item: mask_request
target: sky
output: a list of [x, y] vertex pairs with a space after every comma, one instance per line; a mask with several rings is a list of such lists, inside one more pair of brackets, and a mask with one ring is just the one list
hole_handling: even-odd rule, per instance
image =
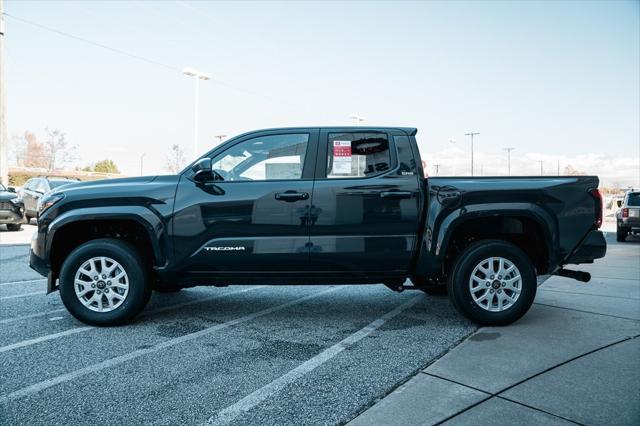
[[541, 160], [544, 174], [556, 174], [559, 162], [562, 173], [567, 165], [590, 174], [598, 174], [606, 185], [640, 186], [640, 1], [444, 2], [280, 2], [112, 1], [34, 2], [5, 0], [6, 116], [9, 135], [19, 135], [29, 130], [43, 137], [45, 127], [65, 131], [70, 142], [79, 146], [80, 166], [111, 158], [125, 174], [140, 175], [140, 157], [144, 154], [144, 174], [166, 173], [166, 158], [172, 144], [180, 144], [193, 159], [195, 81], [180, 71], [187, 66], [212, 74], [213, 80], [200, 83], [199, 155], [217, 144], [216, 134], [234, 135], [254, 129], [289, 126], [350, 125], [353, 113], [365, 118], [365, 125], [418, 127], [418, 142], [430, 174], [451, 175], [470, 174], [470, 140], [464, 133], [479, 132], [474, 141], [476, 174], [507, 175], [506, 147], [511, 147], [511, 170], [514, 175], [538, 175]]

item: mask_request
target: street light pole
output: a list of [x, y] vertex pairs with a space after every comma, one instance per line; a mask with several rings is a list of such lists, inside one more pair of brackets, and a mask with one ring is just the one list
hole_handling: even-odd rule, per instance
[[192, 68], [183, 68], [183, 74], [195, 78], [195, 94], [194, 117], [194, 146], [193, 151], [194, 159], [198, 154], [198, 129], [199, 107], [199, 80], [210, 80], [211, 76], [210, 75]]
[[507, 147], [503, 149], [507, 152], [508, 158], [508, 176], [510, 176], [510, 169], [511, 171], [510, 164], [510, 157], [511, 151], [515, 149], [514, 147]]
[[219, 134], [214, 136], [218, 141], [217, 145], [219, 145], [222, 141], [223, 139], [227, 137], [227, 135], [225, 134]]
[[355, 125], [357, 125], [366, 120], [364, 119], [366, 118], [353, 114], [349, 117], [353, 120], [354, 120]]
[[147, 153], [142, 153], [140, 157], [140, 176], [143, 176], [143, 161], [146, 154]]
[[474, 142], [474, 136], [481, 134], [478, 132], [472, 132], [464, 134], [471, 137], [471, 176], [475, 175], [474, 174], [474, 145], [473, 140]]

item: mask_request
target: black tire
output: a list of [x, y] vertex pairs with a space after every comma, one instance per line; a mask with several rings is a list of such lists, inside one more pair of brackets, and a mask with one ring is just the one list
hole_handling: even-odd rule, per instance
[[[518, 247], [508, 242], [497, 240], [486, 240], [472, 244], [461, 253], [456, 260], [451, 272], [447, 285], [451, 302], [459, 312], [478, 324], [488, 326], [501, 326], [510, 324], [521, 318], [530, 308], [535, 298], [537, 287], [535, 268], [529, 257]], [[492, 257], [501, 257], [514, 264], [520, 272], [520, 295], [513, 304], [500, 312], [492, 312], [482, 307], [473, 300], [469, 284], [474, 268], [483, 261]], [[503, 292], [500, 286], [495, 292]], [[490, 298], [492, 305], [494, 300]]]
[[[74, 317], [87, 324], [98, 326], [112, 326], [125, 324], [141, 311], [148, 302], [151, 292], [148, 276], [144, 261], [133, 245], [119, 240], [105, 238], [90, 241], [81, 245], [71, 252], [62, 265], [59, 280], [60, 295], [65, 306]], [[82, 264], [93, 257], [105, 256], [111, 258], [121, 264], [129, 279], [129, 288], [127, 296], [122, 303], [110, 312], [96, 312], [84, 306], [76, 295], [74, 288], [75, 275]]]
[[8, 231], [20, 231], [22, 226], [21, 224], [6, 224]]
[[617, 242], [625, 242], [628, 232], [623, 229], [622, 229], [619, 227], [617, 227], [616, 238]]
[[435, 285], [425, 279], [417, 277], [412, 277], [411, 280], [412, 284], [420, 290], [431, 296], [438, 297], [447, 296], [448, 292], [446, 285]]

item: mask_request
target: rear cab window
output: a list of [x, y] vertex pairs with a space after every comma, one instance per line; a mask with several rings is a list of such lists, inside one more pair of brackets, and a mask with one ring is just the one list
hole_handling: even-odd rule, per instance
[[393, 159], [390, 140], [387, 134], [374, 132], [337, 132], [328, 134], [327, 147], [326, 178], [331, 179], [366, 178], [375, 176], [385, 173], [393, 168]]

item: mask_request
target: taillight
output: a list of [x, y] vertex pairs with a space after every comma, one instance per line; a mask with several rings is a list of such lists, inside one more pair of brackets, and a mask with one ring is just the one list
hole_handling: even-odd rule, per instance
[[596, 202], [596, 216], [595, 221], [596, 229], [600, 228], [602, 224], [603, 218], [603, 200], [601, 192], [597, 188], [589, 191], [590, 194], [595, 198]]
[[622, 211], [622, 217], [624, 218], [628, 218], [629, 216], [629, 209], [627, 208], [623, 208]]

